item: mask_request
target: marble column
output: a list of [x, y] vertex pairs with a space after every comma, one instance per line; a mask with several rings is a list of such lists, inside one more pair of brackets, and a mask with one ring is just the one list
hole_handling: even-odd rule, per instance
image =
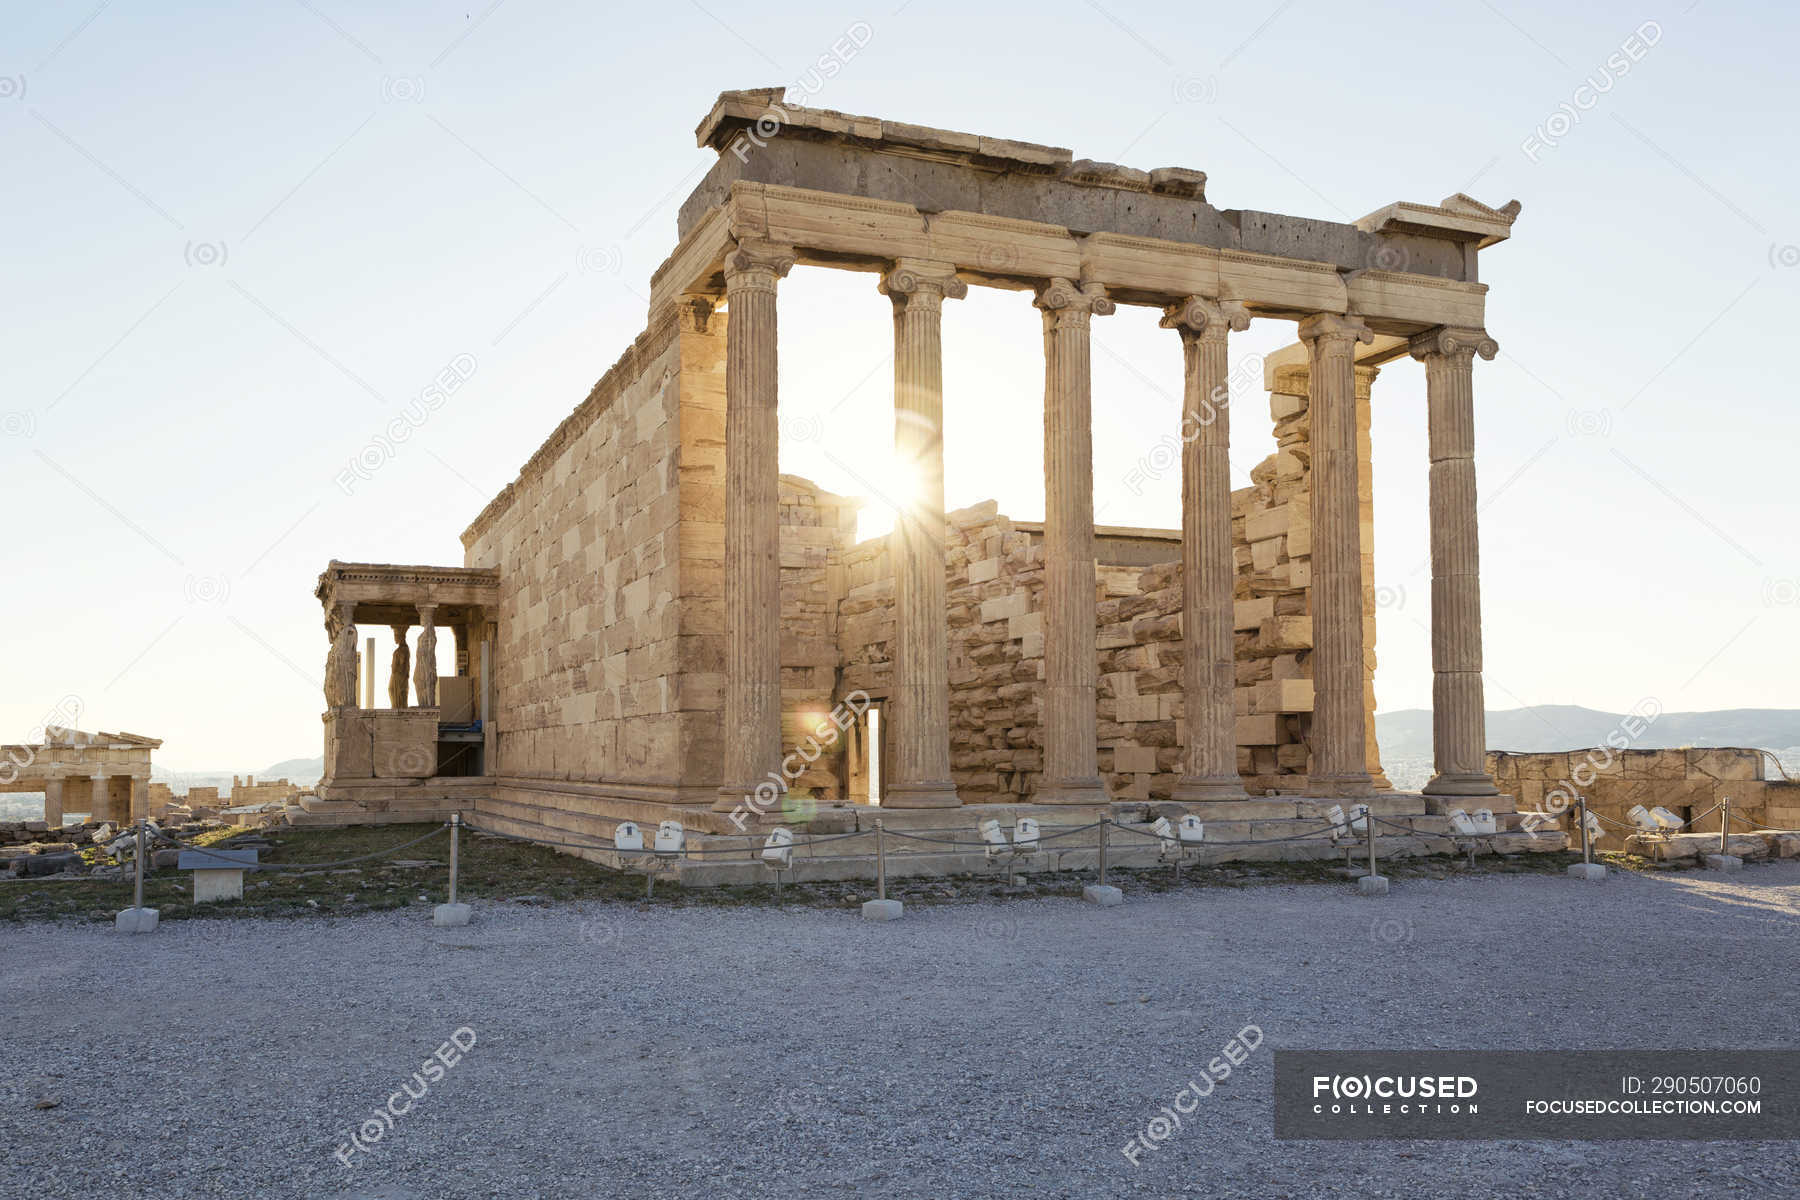
[[52, 830], [60, 829], [63, 823], [64, 805], [64, 781], [60, 778], [51, 778], [44, 781], [44, 819]]
[[942, 424], [943, 402], [941, 335], [943, 298], [962, 298], [968, 290], [950, 265], [901, 259], [881, 280], [880, 289], [893, 302], [895, 386], [895, 456], [912, 494], [892, 498], [898, 509], [888, 545], [895, 572], [895, 631], [893, 661], [891, 780], [883, 780], [881, 804], [898, 808], [954, 807], [960, 803], [951, 775], [950, 750]]
[[362, 682], [362, 708], [373, 709], [375, 704], [376, 646], [376, 639], [371, 636], [366, 639], [364, 659], [364, 672]]
[[149, 777], [132, 776], [130, 780], [130, 820], [149, 819]]
[[89, 819], [93, 821], [115, 820], [110, 797], [109, 777], [103, 774], [94, 774], [91, 778], [91, 793]]
[[1312, 429], [1311, 513], [1313, 522], [1312, 607], [1314, 710], [1310, 727], [1312, 771], [1308, 789], [1320, 796], [1364, 796], [1373, 791], [1365, 747], [1363, 594], [1355, 395], [1354, 346], [1374, 339], [1367, 326], [1352, 316], [1320, 313], [1300, 323], [1299, 336], [1308, 348], [1310, 361], [1309, 409]]
[[435, 618], [436, 605], [421, 605], [418, 609], [420, 626], [413, 677], [415, 702], [418, 707], [425, 708], [437, 707], [437, 678]]
[[1042, 311], [1046, 362], [1044, 461], [1046, 504], [1043, 544], [1044, 582], [1045, 685], [1042, 726], [1043, 770], [1033, 801], [1040, 803], [1103, 804], [1109, 800], [1097, 767], [1097, 690], [1096, 579], [1092, 473], [1090, 319], [1115, 310], [1100, 285], [1081, 286], [1061, 278], [1048, 281], [1036, 294], [1035, 305]]
[[782, 775], [778, 489], [777, 284], [795, 262], [792, 249], [747, 241], [734, 247], [724, 261], [727, 307], [724, 554], [725, 668], [723, 780], [715, 810], [728, 812], [742, 805], [761, 813], [776, 808], [788, 782]]
[[1250, 316], [1239, 303], [1194, 297], [1166, 309], [1162, 325], [1180, 332], [1184, 358], [1184, 408], [1181, 425], [1182, 459], [1183, 726], [1186, 769], [1173, 788], [1172, 799], [1186, 803], [1248, 798], [1237, 768], [1235, 721], [1234, 582], [1229, 463], [1228, 332], [1247, 328]]
[[1482, 330], [1439, 328], [1412, 338], [1409, 352], [1424, 363], [1427, 383], [1430, 519], [1430, 554], [1432, 573], [1431, 639], [1434, 676], [1433, 709], [1435, 776], [1423, 789], [1426, 794], [1449, 796], [1492, 796], [1499, 791], [1485, 764], [1485, 729], [1476, 480], [1474, 461], [1472, 362], [1476, 353], [1491, 361], [1499, 348]]
[[1375, 584], [1374, 545], [1372, 410], [1373, 386], [1380, 372], [1376, 366], [1360, 364], [1355, 368], [1359, 475], [1358, 491], [1363, 581], [1364, 649], [1364, 712], [1370, 715], [1365, 730], [1365, 764], [1376, 792], [1394, 790], [1382, 767], [1376, 725], [1372, 715], [1376, 712], [1375, 676], [1377, 667], [1378, 625], [1377, 616], [1386, 592], [1378, 594]]
[[408, 678], [411, 662], [411, 653], [406, 641], [408, 626], [397, 624], [391, 626], [396, 644], [391, 658], [388, 685], [389, 708], [402, 709], [407, 708]]

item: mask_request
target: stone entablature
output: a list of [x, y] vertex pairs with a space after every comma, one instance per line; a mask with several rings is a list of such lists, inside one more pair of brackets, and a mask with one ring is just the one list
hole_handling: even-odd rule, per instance
[[[1060, 232], [1116, 239], [1113, 246], [1128, 253], [1139, 238], [1153, 254], [1174, 246], [1229, 252], [1247, 268], [1262, 260], [1304, 260], [1336, 272], [1371, 272], [1377, 277], [1359, 285], [1359, 300], [1377, 299], [1384, 286], [1406, 287], [1428, 278], [1475, 284], [1475, 250], [1506, 239], [1519, 209], [1516, 203], [1495, 210], [1459, 193], [1434, 206], [1401, 201], [1351, 223], [1214, 207], [1205, 201], [1206, 173], [1180, 166], [1143, 170], [1075, 157], [1066, 149], [788, 105], [781, 88], [723, 93], [696, 131], [698, 144], [719, 151], [719, 161], [682, 207], [677, 230], [685, 242], [718, 209], [740, 196], [783, 204], [782, 187], [855, 199], [872, 221], [909, 214], [913, 221], [905, 247], [876, 252], [875, 258], [915, 257], [956, 263], [960, 271], [985, 271], [992, 279], [1087, 278], [1065, 261], [1005, 261], [996, 241], [985, 262], [921, 248], [919, 234], [982, 240], [980, 230], [1021, 233], [1023, 253], [1035, 238], [1053, 243]], [[780, 217], [761, 233], [795, 247], [824, 248], [805, 236], [782, 238]], [[1219, 292], [1183, 283], [1174, 298]]]

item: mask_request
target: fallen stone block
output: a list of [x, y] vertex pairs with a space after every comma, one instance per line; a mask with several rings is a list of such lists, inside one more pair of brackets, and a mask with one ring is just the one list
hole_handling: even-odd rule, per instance
[[80, 855], [72, 853], [45, 853], [47, 854], [24, 855], [12, 860], [12, 869], [18, 877], [37, 877], [57, 874], [67, 871], [82, 871], [85, 865]]
[[1719, 854], [1715, 853], [1705, 855], [1703, 861], [1706, 868], [1727, 873], [1741, 871], [1743, 864], [1743, 859], [1734, 855]]

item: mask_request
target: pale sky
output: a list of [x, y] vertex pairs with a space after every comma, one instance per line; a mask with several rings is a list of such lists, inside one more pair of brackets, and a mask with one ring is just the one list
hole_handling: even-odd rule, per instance
[[[0, 742], [24, 738], [65, 695], [81, 699], [81, 725], [164, 737], [163, 766], [248, 770], [319, 751], [324, 634], [312, 584], [329, 559], [461, 564], [460, 532], [644, 326], [649, 275], [675, 245], [675, 209], [713, 160], [691, 133], [719, 90], [787, 84], [792, 101], [1068, 147], [1079, 157], [1206, 170], [1212, 204], [1348, 221], [1396, 200], [1435, 202], [1455, 192], [1524, 205], [1513, 240], [1482, 254], [1498, 360], [1475, 369], [1489, 706], [1556, 702], [1619, 710], [1652, 695], [1668, 710], [1794, 705], [1800, 657], [1794, 386], [1786, 376], [1800, 287], [1800, 219], [1793, 213], [1796, 19], [1787, 5], [1558, 3], [1041, 3], [998, 10], [960, 3], [601, 6], [551, 2], [163, 4], [81, 2], [8, 7], [0, 47], [0, 153], [6, 162], [0, 466], [12, 546]], [[795, 269], [781, 290], [783, 469], [850, 493], [885, 457], [892, 422], [889, 309], [869, 275]], [[1026, 294], [978, 289], [945, 309], [948, 491], [952, 506], [992, 498], [1016, 518], [1042, 517], [1040, 324]], [[1431, 692], [1422, 368], [1399, 361], [1377, 382], [1374, 439], [1381, 708], [1426, 706]], [[1094, 322], [1096, 508], [1101, 524], [1178, 526], [1176, 478], [1133, 490], [1126, 476], [1179, 421], [1180, 346], [1147, 309]], [[374, 437], [452, 362], [474, 372], [446, 405], [349, 492], [336, 481]], [[1237, 396], [1232, 460], [1242, 475], [1272, 447], [1262, 395]], [[1240, 356], [1291, 342], [1286, 322], [1259, 321], [1232, 343]]]

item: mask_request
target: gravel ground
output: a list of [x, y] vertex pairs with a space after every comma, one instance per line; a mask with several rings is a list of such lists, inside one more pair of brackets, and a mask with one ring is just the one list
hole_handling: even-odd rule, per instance
[[[916, 908], [892, 926], [822, 909], [482, 906], [468, 929], [435, 930], [415, 912], [318, 921], [186, 921], [135, 939], [84, 926], [1, 928], [0, 1196], [569, 1197], [1356, 1196], [1694, 1196], [1800, 1194], [1795, 1143], [1461, 1142], [1274, 1142], [1271, 1048], [1798, 1047], [1792, 1001], [1800, 866], [1774, 863], [1736, 875], [1616, 876], [1600, 886], [1549, 876], [1402, 882], [1387, 900], [1359, 900], [1340, 885], [1197, 889], [1100, 909], [1062, 898]], [[1134, 1168], [1120, 1150], [1247, 1023], [1267, 1041], [1163, 1146]], [[467, 1050], [368, 1151], [333, 1152], [456, 1031]]]

